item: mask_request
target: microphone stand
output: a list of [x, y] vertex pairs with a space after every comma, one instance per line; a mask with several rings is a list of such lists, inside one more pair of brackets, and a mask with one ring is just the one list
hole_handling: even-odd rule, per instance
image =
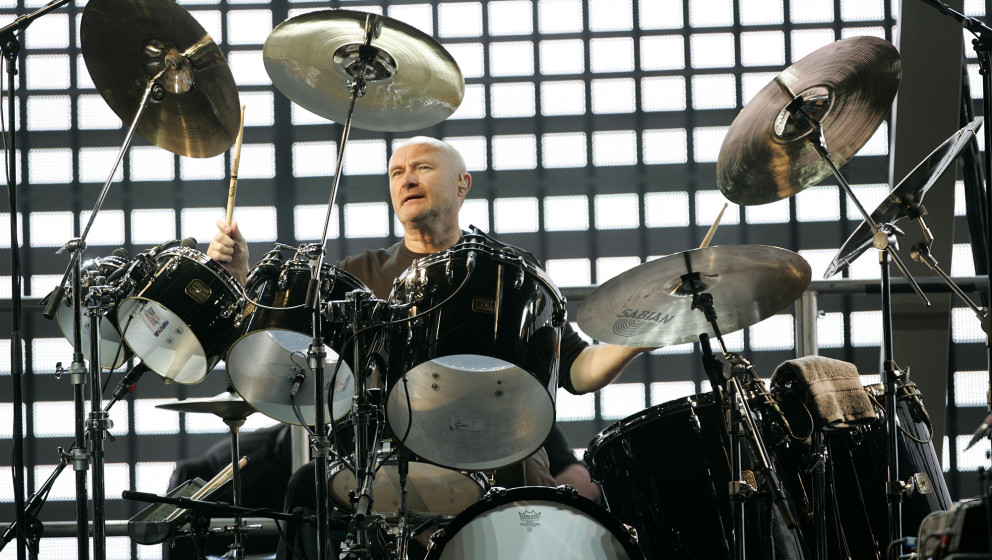
[[10, 128], [8, 132], [9, 138], [6, 144], [7, 154], [7, 178], [10, 224], [12, 318], [11, 337], [11, 363], [13, 406], [13, 480], [17, 530], [17, 559], [22, 560], [26, 558], [25, 510], [23, 408], [24, 401], [22, 384], [23, 368], [21, 321], [22, 306], [21, 297], [21, 273], [18, 234], [18, 212], [16, 192], [17, 182], [16, 108], [15, 95], [16, 89], [17, 61], [22, 47], [16, 33], [24, 30], [36, 19], [68, 3], [71, 0], [57, 0], [28, 15], [18, 17], [14, 22], [0, 28], [0, 47], [7, 66], [7, 122]]
[[[43, 524], [37, 517], [48, 498], [49, 493], [55, 482], [70, 461], [75, 461], [78, 442], [74, 442], [68, 452], [59, 447], [59, 463], [42, 486], [29, 499], [22, 512], [26, 529], [25, 533], [28, 541], [27, 545], [29, 557], [33, 560], [38, 558], [38, 542], [42, 536], [44, 528]], [[106, 413], [130, 391], [130, 386], [135, 383], [148, 368], [141, 363], [126, 374], [114, 391], [112, 397], [103, 410]], [[0, 552], [11, 541], [19, 531], [20, 520], [15, 520], [0, 535]], [[85, 480], [87, 469], [77, 470], [77, 478], [80, 472]], [[83, 520], [86, 520], [85, 493], [84, 494]], [[88, 552], [88, 546], [83, 546], [83, 553]], [[88, 533], [88, 522], [83, 528]], [[57, 375], [61, 375], [61, 368], [57, 370]]]
[[[992, 55], [992, 29], [981, 21], [957, 12], [939, 0], [921, 0], [941, 13], [954, 19], [965, 29], [975, 36], [972, 45], [979, 63], [983, 94], [983, 115], [992, 115]], [[986, 239], [988, 277], [992, 283], [992, 221], [989, 214], [992, 210], [992, 159], [987, 152], [983, 160], [983, 167], [985, 182], [986, 207], [987, 211], [984, 220]], [[992, 396], [992, 340], [988, 335], [987, 317], [981, 322], [986, 333], [988, 381], [989, 392]], [[986, 123], [983, 133], [985, 146], [992, 146], [992, 131]], [[992, 285], [989, 285], [989, 297], [988, 301], [992, 301]], [[992, 414], [992, 398], [988, 404], [988, 410]], [[992, 442], [992, 432], [988, 436]], [[992, 491], [992, 485], [987, 490]]]

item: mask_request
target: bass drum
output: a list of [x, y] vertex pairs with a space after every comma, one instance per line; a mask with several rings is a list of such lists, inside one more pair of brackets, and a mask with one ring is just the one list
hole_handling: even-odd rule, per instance
[[[823, 439], [828, 451], [827, 488], [828, 556], [832, 558], [883, 559], [888, 545], [888, 506], [885, 492], [887, 476], [886, 429], [884, 419], [884, 386], [877, 384], [864, 387], [879, 416], [872, 424], [846, 431], [825, 431]], [[914, 482], [914, 492], [901, 500], [903, 535], [915, 535], [925, 517], [933, 512], [950, 509], [952, 503], [941, 466], [932, 443], [930, 421], [915, 383], [905, 382], [897, 388], [897, 404], [899, 480]], [[810, 452], [809, 438], [774, 450], [783, 483], [790, 487], [799, 507], [804, 527], [811, 536], [813, 527], [812, 480], [807, 458]], [[790, 391], [776, 390], [775, 395], [795, 434], [810, 435], [811, 420], [799, 396]]]
[[520, 487], [507, 490], [502, 488], [493, 489], [484, 498], [461, 513], [448, 525], [431, 535], [426, 560], [458, 560], [475, 559], [498, 560], [577, 558], [589, 560], [633, 560], [645, 558], [637, 544], [637, 533], [630, 527], [622, 524], [607, 511], [589, 500], [580, 496], [570, 487]]
[[[311, 272], [308, 261], [299, 256], [283, 263], [274, 250], [254, 267], [246, 280], [245, 293], [248, 299], [243, 327], [244, 335], [232, 344], [226, 359], [229, 379], [237, 392], [263, 414], [284, 423], [300, 424], [290, 397], [296, 376], [303, 373], [304, 377], [294, 397], [304, 421], [311, 426], [315, 421], [314, 388], [313, 372], [307, 361], [307, 353], [312, 340], [312, 312], [304, 308]], [[333, 402], [327, 400], [325, 418], [339, 419], [349, 411], [354, 393], [354, 379], [350, 365], [352, 358], [350, 353], [334, 374], [340, 354], [353, 330], [348, 322], [337, 322], [324, 319], [321, 324], [322, 336], [325, 342], [325, 373], [326, 385], [333, 388]], [[370, 292], [364, 284], [346, 271], [325, 264], [322, 268], [320, 303], [345, 300], [347, 294], [355, 291]]]
[[391, 339], [389, 392], [387, 398], [387, 420], [394, 434], [402, 435], [406, 446], [415, 454], [434, 463], [459, 470], [476, 471], [502, 467], [525, 459], [541, 447], [554, 426], [561, 327], [565, 320], [565, 301], [556, 287], [541, 270], [508, 249], [490, 247], [480, 242], [465, 241], [446, 251], [420, 259], [395, 281], [389, 301], [397, 314]]
[[139, 260], [150, 259], [149, 274], [138, 284], [136, 293], [126, 299], [118, 306], [117, 317], [125, 341], [143, 363], [166, 380], [184, 384], [198, 384], [212, 370], [239, 334], [241, 312], [244, 306], [240, 285], [223, 266], [193, 248], [176, 247], [164, 251], [153, 258], [139, 256]]
[[[595, 437], [584, 455], [593, 479], [601, 483], [610, 511], [621, 520], [635, 527], [641, 539], [641, 547], [649, 558], [688, 560], [726, 559], [730, 557], [733, 520], [728, 487], [731, 471], [727, 450], [728, 441], [722, 408], [711, 392], [658, 405], [623, 419]], [[808, 557], [802, 537], [790, 529], [777, 508], [759, 491], [745, 503], [745, 552], [748, 559], [778, 559], [799, 560]], [[742, 445], [743, 478], [752, 486], [763, 489], [760, 472], [753, 470], [754, 454], [747, 445]]]

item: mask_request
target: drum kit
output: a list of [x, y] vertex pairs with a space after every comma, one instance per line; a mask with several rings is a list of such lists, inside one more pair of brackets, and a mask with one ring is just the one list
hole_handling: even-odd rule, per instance
[[[275, 86], [296, 104], [343, 125], [322, 242], [295, 248], [277, 244], [250, 272], [244, 285], [187, 240], [163, 243], [131, 259], [122, 253], [83, 262], [84, 241], [115, 174], [111, 172], [82, 236], [65, 245], [72, 257], [62, 284], [50, 296], [46, 312], [75, 344], [71, 375], [77, 394], [77, 440], [70, 456], [83, 486], [79, 539], [86, 543], [85, 470], [93, 461], [94, 556], [104, 558], [102, 442], [110, 426], [100, 393], [101, 368], [116, 369], [134, 357], [169, 383], [198, 384], [224, 359], [235, 396], [169, 405], [175, 411], [215, 413], [231, 427], [232, 463], [238, 463], [237, 430], [252, 411], [308, 429], [315, 459], [317, 557], [327, 558], [331, 509], [344, 513], [348, 536], [338, 549], [341, 558], [407, 557], [415, 522], [430, 520], [442, 527], [431, 536], [427, 558], [515, 558], [531, 556], [599, 558], [886, 558], [901, 549], [903, 531], [950, 503], [918, 392], [892, 359], [887, 270], [890, 259], [910, 278], [894, 249], [895, 221], [911, 216], [927, 233], [915, 254], [939, 271], [927, 250], [932, 238], [923, 221], [922, 197], [976, 134], [981, 118], [952, 136], [900, 183], [873, 214], [865, 211], [838, 170], [855, 155], [884, 120], [898, 87], [901, 61], [892, 44], [868, 36], [841, 40], [816, 51], [781, 72], [745, 106], [728, 131], [717, 164], [718, 186], [729, 200], [746, 206], [787, 198], [833, 174], [866, 218], [834, 259], [828, 274], [840, 272], [872, 244], [881, 253], [886, 337], [884, 384], [863, 388], [880, 420], [844, 430], [827, 430], [807, 414], [803, 397], [783, 386], [769, 391], [744, 357], [727, 351], [723, 336], [773, 316], [797, 300], [811, 282], [810, 264], [791, 250], [756, 245], [701, 247], [649, 261], [602, 284], [582, 303], [576, 320], [585, 333], [602, 342], [640, 348], [699, 341], [712, 392], [659, 405], [620, 421], [595, 437], [585, 454], [594, 478], [602, 484], [609, 511], [579, 496], [570, 487], [494, 489], [486, 473], [517, 463], [540, 449], [554, 426], [560, 345], [566, 301], [543, 270], [475, 230], [449, 250], [418, 260], [395, 281], [388, 300], [379, 300], [356, 277], [324, 262], [324, 246], [351, 127], [392, 132], [423, 129], [447, 118], [460, 104], [465, 84], [453, 58], [432, 38], [387, 16], [329, 9], [292, 17], [275, 28], [264, 45], [263, 62]], [[135, 132], [164, 149], [190, 157], [217, 156], [239, 139], [236, 88], [219, 48], [185, 10], [168, 0], [90, 0], [80, 26], [83, 54], [96, 87], [130, 128], [115, 169]], [[93, 408], [87, 421], [81, 410], [88, 361]], [[244, 558], [242, 525], [236, 521], [230, 558]], [[968, 302], [984, 324], [987, 311]], [[239, 505], [239, 466], [232, 475]], [[377, 371], [383, 387], [370, 387]]]

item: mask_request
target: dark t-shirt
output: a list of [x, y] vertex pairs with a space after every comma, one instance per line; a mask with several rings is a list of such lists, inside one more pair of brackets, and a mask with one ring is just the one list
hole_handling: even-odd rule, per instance
[[[388, 299], [395, 279], [408, 269], [415, 259], [426, 257], [430, 255], [412, 252], [401, 241], [388, 248], [370, 250], [342, 259], [337, 266], [353, 275], [365, 284], [377, 298]], [[571, 393], [575, 392], [569, 373], [572, 364], [579, 354], [588, 345], [566, 321], [562, 333], [560, 349], [558, 385]], [[503, 244], [487, 237], [486, 244], [499, 244], [499, 248], [507, 249], [520, 256], [535, 266], [541, 268], [536, 258], [530, 253], [509, 245]]]

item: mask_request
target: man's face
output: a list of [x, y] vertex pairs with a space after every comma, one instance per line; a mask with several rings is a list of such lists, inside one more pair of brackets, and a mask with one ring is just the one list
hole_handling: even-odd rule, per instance
[[445, 227], [457, 222], [458, 211], [467, 189], [464, 174], [460, 172], [454, 157], [444, 149], [427, 144], [408, 144], [395, 151], [389, 162], [390, 193], [394, 210], [402, 224], [411, 223]]

